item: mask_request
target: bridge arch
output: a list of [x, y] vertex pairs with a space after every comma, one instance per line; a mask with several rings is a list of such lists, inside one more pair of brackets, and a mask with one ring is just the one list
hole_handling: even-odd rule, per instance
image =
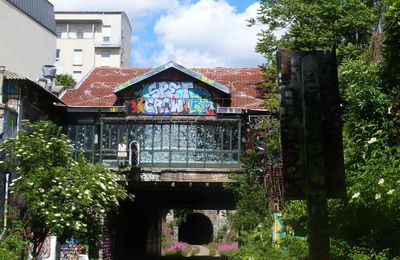
[[180, 225], [178, 234], [179, 238], [179, 241], [184, 242], [190, 244], [199, 245], [208, 244], [212, 242], [213, 238], [213, 225], [211, 221], [208, 217], [203, 214], [199, 213], [192, 213], [187, 216], [186, 222]]

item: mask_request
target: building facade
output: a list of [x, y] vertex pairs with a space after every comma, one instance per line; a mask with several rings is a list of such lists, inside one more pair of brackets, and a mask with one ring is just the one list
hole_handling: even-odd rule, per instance
[[76, 81], [79, 81], [95, 67], [99, 67], [103, 66], [110, 67], [130, 67], [131, 31], [130, 21], [124, 12], [55, 12], [57, 39], [56, 60], [60, 62], [64, 73], [73, 75]]
[[0, 30], [1, 28], [0, 39], [1, 44], [0, 53], [0, 65], [6, 66], [7, 70], [12, 71], [31, 80], [35, 81], [42, 76], [42, 69], [43, 65], [54, 64], [55, 60], [54, 53], [56, 49], [56, 28], [54, 16], [54, 8], [52, 4], [46, 0], [29, 1], [25, 0], [0, 0]]

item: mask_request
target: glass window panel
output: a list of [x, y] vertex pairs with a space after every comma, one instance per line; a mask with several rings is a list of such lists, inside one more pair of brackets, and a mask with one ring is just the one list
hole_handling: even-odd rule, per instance
[[196, 126], [194, 125], [188, 125], [188, 146], [189, 150], [194, 150], [196, 147]]
[[119, 143], [122, 144], [126, 144], [126, 145], [128, 144], [127, 129], [128, 128], [126, 124], [123, 124], [119, 125]]
[[89, 125], [88, 125], [84, 128], [86, 128], [86, 133], [84, 139], [84, 149], [87, 150], [93, 150], [93, 126]]
[[197, 128], [197, 136], [196, 143], [197, 149], [204, 149], [204, 144], [205, 130], [204, 125], [198, 125]]
[[137, 125], [137, 130], [136, 135], [137, 133], [136, 140], [134, 141], [138, 141], [140, 145], [140, 148], [143, 149], [144, 147], [144, 129], [145, 131], [144, 125]]
[[140, 158], [140, 162], [143, 163], [148, 163], [150, 162], [151, 164], [152, 160], [152, 152], [150, 151], [141, 151]]
[[135, 125], [128, 125], [128, 139], [129, 143], [133, 141], [137, 141], [137, 138], [136, 129]]
[[223, 135], [223, 150], [231, 150], [230, 141], [231, 143], [231, 127], [226, 125], [224, 126]]
[[154, 132], [154, 142], [153, 149], [156, 150], [161, 150], [161, 139], [162, 135], [161, 132], [162, 126], [158, 124], [159, 125], [155, 124], [157, 125], [154, 125], [153, 134]]
[[76, 126], [74, 125], [69, 125], [68, 128], [68, 137], [70, 141], [70, 145], [72, 149], [76, 149]]
[[179, 125], [179, 149], [182, 150], [186, 150], [187, 148], [187, 135], [188, 137], [187, 130], [187, 125]]
[[238, 163], [238, 153], [223, 153], [223, 163]]
[[179, 137], [178, 139], [179, 130], [179, 126], [174, 124], [175, 125], [171, 125], [171, 149], [174, 150], [178, 149], [178, 145]]
[[178, 163], [186, 163], [186, 153], [184, 152], [172, 152], [171, 155], [171, 162]]
[[234, 125], [232, 128], [232, 150], [238, 150], [239, 148], [239, 138], [240, 138], [239, 134], [239, 130], [237, 125]]
[[215, 148], [215, 150], [221, 150], [222, 146], [222, 127], [221, 125], [217, 125], [216, 127], [215, 125], [214, 132]]
[[170, 136], [170, 125], [165, 124], [163, 125], [162, 126], [162, 149], [164, 150], [168, 150], [170, 149], [169, 144]]
[[169, 161], [169, 152], [154, 152], [154, 163], [168, 163]]
[[118, 126], [117, 124], [114, 124], [110, 125], [111, 130], [110, 143], [110, 149], [118, 149]]
[[109, 147], [110, 135], [110, 125], [106, 124], [104, 125], [103, 125], [102, 142], [102, 149], [109, 149], [110, 145]]
[[189, 152], [188, 155], [188, 159], [189, 163], [203, 163], [204, 161], [204, 153], [202, 152]]
[[206, 152], [206, 163], [210, 163], [214, 164], [215, 163], [219, 163], [221, 162], [220, 157], [220, 153], [214, 152], [210, 153], [209, 151], [207, 154]]
[[208, 150], [212, 150], [216, 149], [216, 145], [214, 137], [214, 126], [210, 125], [206, 125], [205, 127], [206, 139], [204, 146], [205, 144], [205, 149]]
[[153, 125], [151, 124], [148, 124], [144, 125], [144, 149], [149, 150], [151, 150], [153, 145]]
[[85, 126], [79, 125], [77, 127], [77, 132], [76, 149], [79, 150], [84, 150], [85, 134]]

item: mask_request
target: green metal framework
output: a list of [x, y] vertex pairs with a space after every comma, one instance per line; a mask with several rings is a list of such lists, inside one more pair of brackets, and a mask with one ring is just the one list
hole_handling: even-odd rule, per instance
[[212, 121], [179, 121], [175, 122], [167, 121], [153, 121], [147, 122], [123, 121], [104, 119], [98, 124], [86, 125], [68, 125], [67, 133], [76, 157], [79, 152], [83, 152], [87, 158], [93, 162], [101, 162], [111, 168], [115, 168], [126, 163], [129, 152], [129, 144], [133, 141], [137, 141], [140, 146], [140, 167], [167, 167], [224, 168], [239, 168], [239, 161], [241, 133], [239, 119]]

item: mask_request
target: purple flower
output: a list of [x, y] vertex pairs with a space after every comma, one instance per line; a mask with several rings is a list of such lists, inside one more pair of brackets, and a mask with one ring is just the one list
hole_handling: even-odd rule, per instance
[[174, 246], [176, 250], [182, 250], [186, 249], [187, 245], [185, 244], [187, 243], [179, 242], [174, 245]]
[[238, 242], [231, 242], [233, 243], [228, 244], [230, 243], [224, 243], [219, 246], [218, 249], [219, 252], [224, 252], [234, 250], [238, 248]]

